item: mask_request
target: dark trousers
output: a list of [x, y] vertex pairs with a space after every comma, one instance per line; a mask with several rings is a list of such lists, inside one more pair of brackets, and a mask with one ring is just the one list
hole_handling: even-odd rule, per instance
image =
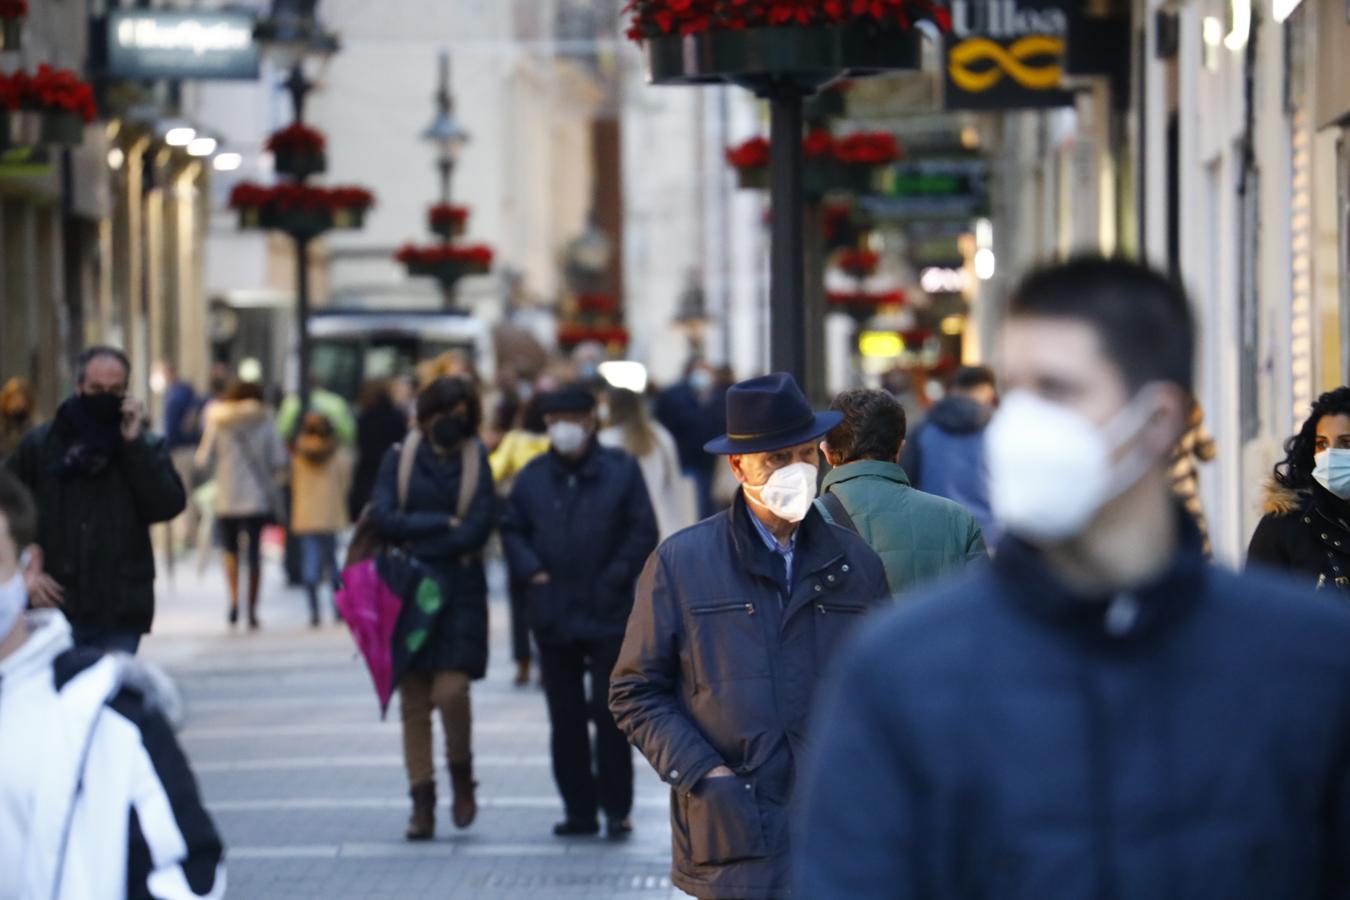
[[517, 662], [528, 662], [532, 659], [531, 642], [527, 610], [528, 583], [512, 579], [509, 586], [510, 613], [513, 659]]
[[[632, 810], [634, 777], [631, 749], [609, 712], [607, 699], [610, 678], [622, 644], [621, 636], [603, 640], [540, 645], [541, 670], [550, 718], [553, 773], [570, 821], [595, 822], [601, 808], [611, 820], [625, 819]], [[595, 722], [594, 768], [588, 720]], [[590, 673], [591, 691], [588, 701], [585, 680]]]
[[137, 652], [143, 635], [130, 631], [112, 631], [76, 625], [73, 629], [72, 642], [78, 646], [89, 647], [108, 652], [122, 652], [134, 656]]

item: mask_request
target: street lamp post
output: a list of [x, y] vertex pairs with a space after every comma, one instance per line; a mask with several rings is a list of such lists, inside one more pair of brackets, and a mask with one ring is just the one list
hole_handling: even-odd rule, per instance
[[[317, 0], [273, 0], [271, 16], [259, 21], [255, 29], [255, 39], [272, 53], [283, 66], [290, 69], [284, 85], [291, 98], [294, 122], [303, 124], [306, 99], [317, 85], [305, 72], [306, 61], [323, 62], [340, 48], [337, 37], [323, 30], [316, 15]], [[308, 327], [311, 303], [309, 279], [309, 245], [316, 235], [305, 229], [296, 229], [288, 233], [296, 247], [296, 307], [298, 393], [300, 405], [299, 423], [309, 408], [311, 393], [311, 341]], [[303, 185], [310, 175], [301, 170], [293, 175], [296, 184]]]
[[[439, 85], [436, 97], [436, 116], [431, 124], [423, 133], [423, 138], [433, 143], [438, 149], [437, 167], [440, 175], [440, 199], [443, 206], [449, 207], [452, 199], [452, 177], [460, 154], [471, 137], [455, 117], [450, 81], [450, 60], [448, 51], [441, 51], [439, 58]], [[448, 308], [452, 306], [456, 281], [444, 278], [440, 283], [444, 305]], [[447, 233], [446, 244], [451, 240]]]

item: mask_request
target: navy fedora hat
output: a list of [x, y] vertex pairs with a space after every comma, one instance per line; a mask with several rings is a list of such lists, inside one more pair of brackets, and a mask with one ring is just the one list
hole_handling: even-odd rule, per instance
[[815, 413], [791, 374], [775, 373], [745, 381], [732, 386], [726, 394], [726, 434], [704, 444], [705, 451], [712, 454], [725, 455], [767, 452], [797, 445], [825, 435], [843, 420], [842, 413], [835, 411]]

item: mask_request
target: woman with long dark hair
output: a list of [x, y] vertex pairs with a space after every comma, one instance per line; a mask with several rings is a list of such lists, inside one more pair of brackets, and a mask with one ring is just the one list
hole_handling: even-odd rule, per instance
[[1319, 396], [1301, 430], [1285, 443], [1286, 458], [1275, 466], [1272, 481], [1268, 486], [1264, 517], [1252, 537], [1247, 564], [1295, 572], [1319, 588], [1350, 591], [1350, 387], [1340, 387]]

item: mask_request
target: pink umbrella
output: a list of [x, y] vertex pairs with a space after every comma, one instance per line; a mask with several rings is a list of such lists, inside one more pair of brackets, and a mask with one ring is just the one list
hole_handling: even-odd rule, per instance
[[374, 557], [348, 567], [342, 574], [344, 589], [337, 593], [335, 600], [338, 608], [369, 668], [381, 707], [381, 717], [385, 717], [394, 688], [393, 641], [403, 603], [378, 574]]

